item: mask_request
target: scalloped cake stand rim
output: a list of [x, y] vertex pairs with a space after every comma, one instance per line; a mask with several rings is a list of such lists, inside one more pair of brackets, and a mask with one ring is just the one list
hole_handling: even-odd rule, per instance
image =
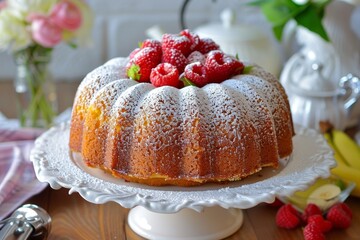
[[69, 132], [69, 123], [64, 123], [50, 129], [38, 138], [32, 151], [30, 158], [33, 163], [36, 175], [40, 181], [49, 183], [52, 188], [57, 189], [61, 187], [69, 188], [70, 193], [77, 192], [85, 199], [93, 203], [104, 203], [110, 201], [114, 201], [126, 208], [132, 208], [136, 206], [142, 206], [152, 211], [162, 213], [174, 213], [186, 207], [200, 212], [203, 207], [218, 206], [225, 208], [239, 208], [243, 209], [252, 207], [262, 202], [272, 202], [277, 195], [283, 196], [291, 194], [298, 190], [304, 189], [320, 177], [324, 178], [330, 175], [329, 168], [336, 166], [332, 151], [321, 134], [312, 129], [295, 126], [296, 134], [293, 139], [294, 151], [288, 163], [275, 175], [261, 179], [261, 173], [253, 177], [254, 181], [247, 184], [246, 180], [228, 184], [212, 184], [196, 187], [183, 188], [179, 187], [154, 187], [126, 182], [119, 179], [114, 180], [102, 179], [90, 174], [79, 167], [70, 157], [68, 144]]

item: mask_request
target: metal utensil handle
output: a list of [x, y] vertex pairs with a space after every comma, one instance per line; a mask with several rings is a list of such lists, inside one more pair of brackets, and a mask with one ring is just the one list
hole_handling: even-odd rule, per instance
[[348, 95], [349, 93], [349, 95], [345, 101], [344, 107], [349, 113], [352, 109], [352, 108], [357, 101], [360, 97], [360, 81], [359, 77], [355, 76], [351, 74], [347, 74], [347, 75], [341, 78], [339, 84], [340, 87], [345, 90]]
[[29, 238], [33, 231], [33, 227], [27, 222], [19, 219], [13, 218], [11, 218], [9, 222], [8, 220], [6, 223], [0, 231], [0, 240], [25, 240]]

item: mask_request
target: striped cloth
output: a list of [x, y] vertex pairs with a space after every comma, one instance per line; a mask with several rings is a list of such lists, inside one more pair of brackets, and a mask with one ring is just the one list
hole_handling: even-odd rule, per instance
[[39, 136], [43, 131], [38, 129], [30, 129], [12, 128], [3, 124], [0, 124], [0, 221], [21, 205], [26, 200], [32, 196], [42, 191], [47, 185], [46, 183], [42, 183], [38, 181], [35, 175], [32, 163], [31, 163], [29, 158], [31, 149], [33, 148], [35, 138]]

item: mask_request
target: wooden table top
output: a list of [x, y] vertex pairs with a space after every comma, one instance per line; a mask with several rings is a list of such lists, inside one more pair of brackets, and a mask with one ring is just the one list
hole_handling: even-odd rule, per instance
[[[58, 190], [54, 190], [48, 187], [44, 191], [25, 202], [36, 204], [48, 211], [52, 219], [52, 227], [48, 240], [61, 239], [84, 239], [88, 240], [95, 239], [143, 239], [134, 233], [127, 224], [127, 216], [129, 209], [125, 209], [115, 202], [110, 202], [103, 204], [94, 204], [86, 201], [77, 193], [69, 194], [68, 189], [62, 188]], [[263, 240], [279, 239], [282, 240], [303, 239], [302, 229], [300, 227], [294, 230], [287, 230], [279, 228], [275, 225], [275, 216], [277, 209], [264, 204], [259, 204], [258, 206], [244, 210], [244, 222], [241, 228], [235, 234], [225, 239], [230, 240], [250, 240], [254, 239]], [[360, 239], [360, 198], [351, 197], [345, 201], [353, 211], [353, 218], [351, 227], [345, 230], [332, 230], [325, 235], [327, 240], [345, 240]]]

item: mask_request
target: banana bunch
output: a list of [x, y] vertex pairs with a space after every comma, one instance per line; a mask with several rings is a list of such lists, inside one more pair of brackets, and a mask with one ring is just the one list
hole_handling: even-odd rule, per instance
[[330, 146], [334, 152], [334, 157], [337, 161], [337, 165], [335, 168], [331, 169], [331, 173], [339, 177], [345, 181], [353, 182], [357, 185], [350, 195], [360, 197], [360, 146], [351, 138], [344, 132], [330, 127], [324, 130], [323, 126], [321, 128], [325, 138]]

